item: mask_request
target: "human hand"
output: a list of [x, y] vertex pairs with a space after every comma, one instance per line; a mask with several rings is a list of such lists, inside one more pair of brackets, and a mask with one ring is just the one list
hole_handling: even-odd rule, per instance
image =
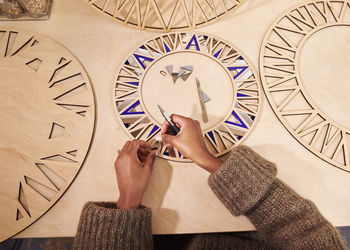
[[139, 140], [127, 141], [120, 151], [114, 165], [117, 177], [118, 185], [120, 194], [117, 203], [117, 207], [121, 209], [129, 209], [138, 208], [141, 204], [144, 192], [148, 185], [150, 177], [152, 173], [153, 165], [156, 154], [156, 150], [151, 151], [151, 146], [147, 142]]
[[222, 165], [222, 161], [211, 155], [206, 146], [204, 140], [201, 128], [199, 122], [190, 118], [185, 117], [174, 114], [170, 116], [173, 122], [177, 124], [181, 131], [175, 136], [169, 134], [170, 128], [168, 121], [164, 123], [161, 130], [162, 138], [163, 143], [168, 144], [175, 147], [186, 157], [192, 160], [198, 165], [203, 168], [212, 173], [216, 172], [218, 168]]

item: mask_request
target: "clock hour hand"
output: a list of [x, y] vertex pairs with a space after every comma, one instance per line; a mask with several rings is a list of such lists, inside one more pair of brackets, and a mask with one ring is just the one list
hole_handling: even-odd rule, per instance
[[198, 78], [196, 78], [197, 90], [199, 96], [200, 104], [202, 111], [202, 117], [204, 122], [208, 122], [208, 118], [207, 111], [205, 106], [205, 102], [209, 101], [210, 99], [202, 90]]

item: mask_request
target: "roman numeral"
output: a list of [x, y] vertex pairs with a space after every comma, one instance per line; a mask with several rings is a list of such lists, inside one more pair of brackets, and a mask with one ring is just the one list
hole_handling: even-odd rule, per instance
[[[208, 141], [215, 151], [211, 153], [215, 154], [220, 153], [224, 151], [229, 149], [238, 142], [242, 135], [238, 135], [233, 132], [235, 131], [225, 124], [222, 124], [220, 127], [206, 133], [205, 134], [205, 139], [208, 145]], [[209, 145], [209, 151], [211, 147]]]

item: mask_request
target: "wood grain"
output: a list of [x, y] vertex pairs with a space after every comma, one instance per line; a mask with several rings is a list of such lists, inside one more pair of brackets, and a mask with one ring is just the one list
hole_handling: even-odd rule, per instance
[[0, 182], [0, 242], [24, 229], [45, 213], [60, 197], [70, 185], [84, 160], [90, 145], [94, 124], [94, 100], [88, 77], [80, 64], [72, 54], [56, 42], [41, 35], [17, 29], [6, 29], [0, 28], [0, 115], [1, 119], [0, 128], [0, 157], [1, 161]]
[[173, 0], [163, 1], [149, 0], [145, 1], [133, 0], [127, 0], [123, 1], [119, 0], [85, 0], [91, 7], [118, 22], [138, 29], [162, 32], [190, 29], [199, 27], [215, 21], [220, 18], [237, 9], [245, 0]]
[[[31, 30], [44, 34], [58, 41], [75, 54], [88, 72], [94, 87], [97, 103], [96, 131], [90, 151], [77, 177], [61, 199], [45, 215], [16, 237], [33, 237], [74, 236], [83, 204], [88, 201], [117, 201], [118, 191], [113, 165], [117, 151], [129, 138], [120, 125], [115, 113], [111, 96], [113, 89], [112, 83], [115, 74], [131, 51], [144, 42], [160, 34], [147, 32], [119, 24], [98, 13], [82, 1], [54, 0], [51, 19], [45, 22], [11, 22], [7, 24], [17, 28], [28, 28], [29, 23]], [[325, 217], [337, 226], [350, 225], [350, 174], [332, 166], [304, 148], [285, 128], [277, 118], [265, 98], [261, 98], [261, 114], [257, 124], [244, 143], [252, 148], [267, 159], [276, 163], [278, 167], [278, 177], [303, 196], [314, 202]], [[233, 217], [214, 195], [207, 183], [208, 174], [192, 163], [180, 163], [157, 158], [155, 164], [153, 174], [143, 202], [152, 209], [153, 232], [157, 234], [254, 230], [253, 226], [246, 217]], [[304, 0], [249, 0], [229, 16], [202, 28], [197, 32], [205, 32], [229, 41], [242, 51], [257, 69], [261, 43], [267, 30], [279, 15]]]
[[[339, 121], [331, 119], [329, 115], [333, 117], [337, 110], [328, 110], [332, 103], [325, 103], [322, 97], [326, 95], [327, 89], [337, 89], [333, 101], [339, 103], [343, 107], [349, 107], [350, 103], [348, 98], [341, 93], [349, 92], [349, 82], [346, 76], [347, 68], [350, 64], [349, 56], [350, 50], [347, 42], [343, 43], [329, 42], [332, 38], [333, 33], [340, 29], [342, 34], [350, 29], [350, 1], [309, 1], [299, 5], [283, 13], [272, 25], [265, 36], [261, 50], [260, 59], [260, 69], [265, 92], [274, 111], [282, 123], [295, 138], [305, 147], [320, 158], [337, 167], [350, 172], [350, 128], [345, 126], [350, 124], [346, 121], [348, 116], [344, 111], [336, 116], [346, 123], [341, 125]], [[330, 40], [321, 39], [312, 46], [304, 49], [304, 45], [314, 35], [325, 31], [329, 32], [325, 36]], [[311, 92], [307, 90], [308, 86], [304, 84], [304, 80], [319, 85]], [[311, 97], [321, 98], [319, 102], [324, 103], [322, 109], [317, 105], [317, 101]], [[345, 73], [332, 74], [330, 68], [334, 71]], [[325, 55], [323, 65], [320, 56]], [[322, 93], [314, 95], [317, 90]], [[333, 47], [336, 43], [341, 47]], [[327, 109], [330, 114], [323, 112]], [[300, 63], [303, 58], [302, 69]], [[324, 46], [327, 41], [329, 46]]]

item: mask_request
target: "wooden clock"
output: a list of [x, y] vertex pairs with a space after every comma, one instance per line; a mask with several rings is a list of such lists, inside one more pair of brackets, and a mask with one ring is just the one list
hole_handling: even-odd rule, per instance
[[[260, 51], [260, 70], [263, 86], [270, 105], [281, 122], [294, 137], [306, 148], [325, 161], [337, 167], [350, 172], [350, 121], [348, 113], [349, 101], [348, 95], [349, 91], [349, 68], [350, 64], [349, 55], [349, 38], [350, 20], [350, 1], [344, 0], [317, 1], [313, 0], [298, 5], [285, 12], [278, 17], [267, 31]], [[337, 109], [331, 109], [335, 104], [339, 105]], [[337, 34], [344, 34], [339, 39]], [[310, 90], [310, 85], [316, 86]]]
[[[198, 120], [201, 124], [206, 144], [210, 152], [216, 156], [220, 156], [230, 151], [232, 147], [240, 143], [250, 132], [256, 120], [260, 105], [260, 87], [254, 71], [249, 61], [239, 50], [221, 39], [208, 34], [182, 32], [180, 33], [172, 33], [156, 37], [142, 44], [127, 57], [115, 76], [113, 95], [116, 113], [121, 125], [130, 138], [141, 139], [154, 143], [164, 119], [158, 108], [158, 104], [169, 114], [178, 114]], [[166, 145], [162, 145], [160, 157], [178, 161], [189, 161], [176, 149], [171, 154]]]
[[164, 1], [148, 0], [84, 0], [94, 9], [118, 22], [138, 29], [162, 32], [173, 31], [195, 28], [202, 26], [215, 21], [220, 18], [232, 12], [245, 2], [245, 0], [168, 0]]
[[93, 133], [95, 117], [93, 94], [87, 74], [76, 58], [62, 46], [56, 42], [39, 34], [21, 30], [0, 28], [0, 157], [1, 161], [0, 174], [0, 241], [7, 239], [27, 227], [45, 213], [65, 192], [75, 177], [84, 161], [89, 148]]

